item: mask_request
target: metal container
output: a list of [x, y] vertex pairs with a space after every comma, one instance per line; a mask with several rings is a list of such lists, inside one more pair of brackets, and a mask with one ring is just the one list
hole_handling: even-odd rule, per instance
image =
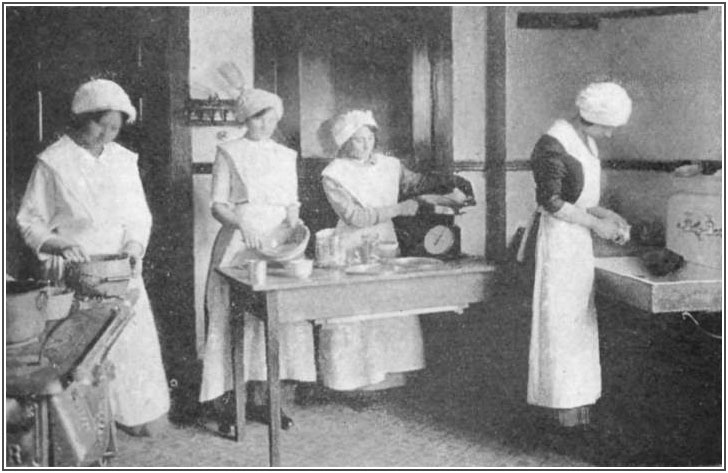
[[125, 294], [131, 278], [131, 268], [129, 256], [125, 254], [100, 254], [91, 256], [89, 261], [82, 263], [69, 263], [66, 272], [66, 284], [76, 291], [77, 295], [93, 297], [120, 297]]
[[5, 322], [6, 338], [6, 344], [15, 344], [29, 341], [40, 335], [44, 330], [47, 317], [48, 294], [46, 283], [37, 281], [6, 281], [6, 318]]
[[248, 271], [250, 280], [253, 285], [260, 285], [265, 284], [267, 275], [267, 262], [264, 260], [250, 260], [246, 262], [246, 267]]

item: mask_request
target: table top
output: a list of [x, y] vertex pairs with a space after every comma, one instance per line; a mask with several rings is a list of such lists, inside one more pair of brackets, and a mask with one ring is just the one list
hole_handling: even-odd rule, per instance
[[312, 275], [304, 280], [288, 275], [284, 270], [276, 268], [269, 268], [264, 284], [253, 284], [246, 269], [232, 266], [216, 268], [222, 275], [236, 282], [246, 285], [254, 291], [269, 291], [340, 285], [347, 285], [395, 280], [416, 279], [470, 273], [485, 273], [495, 271], [496, 267], [486, 262], [485, 257], [475, 256], [466, 256], [456, 259], [443, 261], [436, 264], [423, 267], [376, 274], [348, 274], [345, 269], [327, 268], [314, 268]]

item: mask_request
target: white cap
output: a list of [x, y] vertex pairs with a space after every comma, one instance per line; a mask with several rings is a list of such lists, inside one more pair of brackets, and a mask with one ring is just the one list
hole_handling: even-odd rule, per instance
[[279, 119], [283, 116], [283, 104], [281, 98], [276, 94], [260, 89], [254, 88], [245, 90], [241, 93], [237, 100], [236, 109], [236, 119], [240, 122], [244, 122], [249, 118], [268, 108], [273, 108], [276, 112]]
[[96, 79], [85, 83], [79, 87], [75, 93], [71, 106], [71, 110], [75, 115], [86, 113], [112, 110], [122, 112], [126, 114], [128, 123], [133, 123], [136, 119], [136, 110], [132, 104], [130, 98], [122, 88], [116, 83], [110, 80], [102, 79]]
[[377, 131], [378, 126], [370, 110], [352, 110], [337, 117], [332, 126], [332, 135], [337, 148], [341, 148], [351, 137], [353, 134], [363, 126], [368, 126]]
[[579, 93], [576, 99], [576, 105], [582, 118], [587, 121], [600, 125], [616, 127], [621, 126], [627, 123], [631, 114], [632, 108], [632, 102], [624, 88], [617, 84], [612, 82], [600, 82], [598, 83], [592, 83]]

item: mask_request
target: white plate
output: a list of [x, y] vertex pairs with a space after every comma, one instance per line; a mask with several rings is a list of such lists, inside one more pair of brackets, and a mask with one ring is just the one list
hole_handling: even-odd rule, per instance
[[398, 269], [390, 265], [387, 265], [376, 263], [372, 264], [359, 264], [350, 266], [345, 269], [345, 273], [349, 274], [358, 275], [376, 275], [394, 272]]
[[396, 266], [408, 269], [422, 269], [441, 265], [444, 263], [442, 261], [434, 258], [422, 257], [403, 257], [401, 258], [396, 258], [389, 261], [391, 265], [392, 264]]

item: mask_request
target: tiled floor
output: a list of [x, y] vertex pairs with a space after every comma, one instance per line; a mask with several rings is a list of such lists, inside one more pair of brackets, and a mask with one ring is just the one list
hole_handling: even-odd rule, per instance
[[[290, 413], [297, 423], [293, 429], [282, 433], [281, 457], [283, 467], [496, 467], [677, 466], [718, 465], [722, 460], [721, 343], [700, 333], [677, 315], [653, 317], [605, 300], [599, 301], [603, 396], [596, 408], [596, 420], [591, 432], [564, 436], [539, 426], [537, 414], [524, 403], [530, 318], [528, 298], [508, 290], [497, 295], [487, 305], [474, 307], [461, 316], [432, 315], [423, 317], [428, 367], [401, 390], [391, 392], [365, 410], [357, 411], [340, 402], [326, 401], [295, 407]], [[218, 436], [200, 422], [172, 429], [160, 439], [136, 439], [120, 434], [120, 452], [110, 465], [114, 467], [262, 467], [267, 465], [267, 428], [251, 423], [242, 445]], [[720, 331], [719, 315], [704, 315], [702, 320]]]

